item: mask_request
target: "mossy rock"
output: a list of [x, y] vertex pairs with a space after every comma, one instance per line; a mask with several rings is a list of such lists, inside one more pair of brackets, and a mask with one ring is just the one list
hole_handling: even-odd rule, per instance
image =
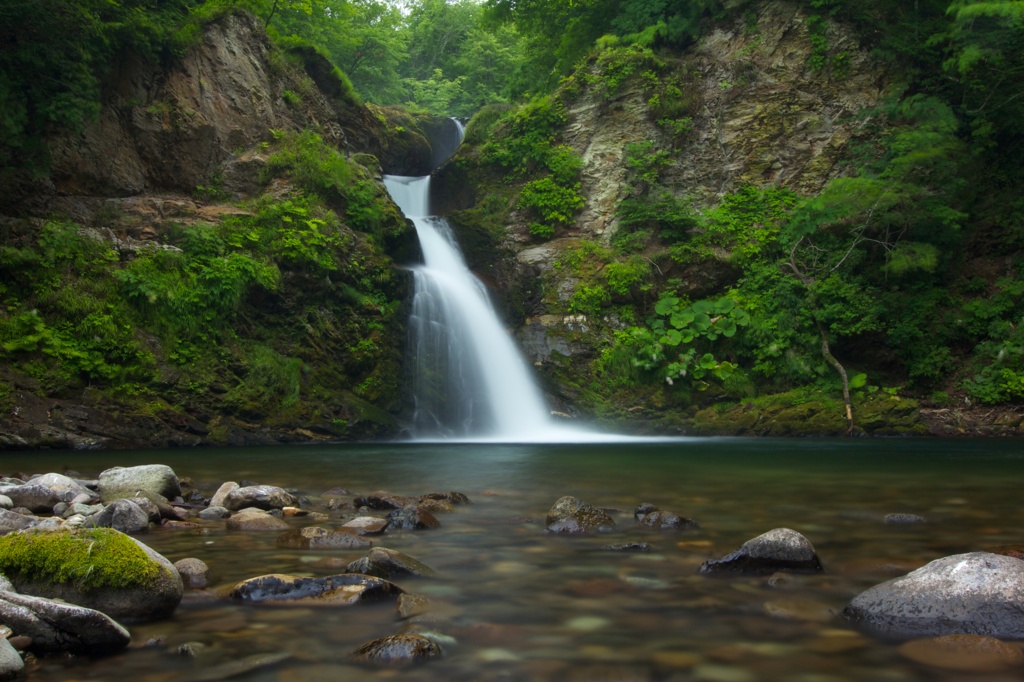
[[183, 584], [177, 571], [167, 559], [133, 538], [112, 529], [99, 528], [86, 530], [24, 531], [0, 537], [0, 572], [8, 577], [17, 590], [24, 594], [62, 600], [99, 611], [119, 620], [143, 621], [169, 616], [180, 602], [183, 594]]

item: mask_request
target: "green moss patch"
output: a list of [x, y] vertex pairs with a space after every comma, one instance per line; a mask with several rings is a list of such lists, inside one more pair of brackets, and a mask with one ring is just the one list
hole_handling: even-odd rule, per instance
[[151, 560], [144, 550], [129, 537], [110, 529], [91, 529], [74, 531], [12, 533], [0, 538], [0, 572], [12, 579], [68, 584], [85, 591], [107, 588], [122, 588], [147, 586], [156, 582], [160, 572], [159, 566]]

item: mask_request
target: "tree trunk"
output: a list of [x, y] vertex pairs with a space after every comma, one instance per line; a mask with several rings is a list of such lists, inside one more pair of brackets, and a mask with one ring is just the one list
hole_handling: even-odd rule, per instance
[[821, 353], [825, 360], [837, 371], [841, 378], [846, 415], [848, 423], [846, 435], [848, 436], [852, 434], [854, 426], [854, 419], [850, 394], [848, 376], [846, 371], [842, 364], [833, 356], [830, 350], [828, 331], [822, 323], [818, 322], [818, 327], [822, 342]]
[[270, 12], [265, 21], [264, 28], [266, 30], [275, 14], [280, 0], [274, 0], [274, 3], [272, 7]]

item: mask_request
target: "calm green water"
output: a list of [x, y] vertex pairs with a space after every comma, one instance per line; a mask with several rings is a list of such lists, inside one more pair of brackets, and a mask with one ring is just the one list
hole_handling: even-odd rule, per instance
[[[171, 620], [130, 627], [137, 643], [163, 635], [167, 647], [137, 649], [99, 661], [49, 662], [31, 676], [32, 680], [199, 680], [215, 666], [261, 652], [288, 652], [292, 658], [272, 668], [233, 679], [270, 680], [799, 680], [967, 680], [979, 675], [944, 673], [902, 659], [892, 644], [861, 637], [832, 616], [858, 591], [944, 555], [1024, 542], [1020, 504], [1024, 467], [1024, 443], [1017, 441], [691, 439], [670, 442], [587, 445], [351, 445], [254, 449], [3, 455], [4, 473], [76, 470], [88, 478], [113, 465], [164, 463], [192, 479], [208, 497], [223, 480], [249, 480], [300, 489], [321, 505], [327, 488], [342, 487], [357, 493], [381, 489], [409, 495], [448, 490], [464, 491], [474, 503], [440, 517], [442, 529], [386, 534], [374, 543], [406, 552], [439, 570], [441, 578], [396, 581], [409, 591], [427, 595], [435, 602], [434, 624], [402, 622], [388, 603], [343, 609], [242, 608], [218, 596], [239, 580], [270, 572], [328, 575], [361, 554], [277, 549], [274, 535], [226, 533], [221, 522], [205, 522], [202, 531], [156, 530], [141, 538], [172, 561], [193, 555], [211, 565], [213, 584], [207, 592], [190, 594]], [[765, 579], [708, 579], [695, 574], [700, 563], [731, 551], [748, 539], [779, 525], [796, 529], [812, 540], [828, 572], [823, 576], [794, 577], [784, 589], [769, 588]], [[364, 642], [409, 628], [428, 629], [448, 637], [445, 658], [412, 669], [380, 670], [352, 665], [346, 655]], [[596, 537], [553, 537], [542, 532], [545, 511], [562, 495], [573, 495], [598, 506], [617, 509], [618, 531]], [[634, 528], [631, 510], [643, 501], [700, 521], [700, 531], [653, 531]], [[930, 520], [926, 525], [886, 526], [881, 518], [892, 512], [918, 513]], [[649, 555], [602, 552], [603, 545], [635, 541], [652, 544]], [[192, 641], [208, 644], [204, 657], [192, 661], [173, 655], [179, 644]], [[340, 525], [343, 514], [333, 511], [327, 526]]]

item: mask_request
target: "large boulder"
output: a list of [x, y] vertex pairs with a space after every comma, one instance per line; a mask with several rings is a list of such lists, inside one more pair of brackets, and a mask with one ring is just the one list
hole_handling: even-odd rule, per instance
[[779, 571], [788, 571], [800, 573], [818, 573], [824, 570], [820, 560], [809, 540], [801, 534], [788, 528], [777, 528], [748, 541], [737, 550], [719, 559], [705, 562], [700, 568], [700, 573], [707, 575], [769, 575]]
[[143, 621], [169, 616], [180, 603], [183, 593], [182, 581], [176, 569], [167, 559], [133, 538], [112, 529], [98, 528], [86, 530], [68, 530], [42, 531], [35, 529], [13, 533], [0, 537], [0, 572], [7, 576], [20, 593], [60, 600], [98, 610], [118, 620]]
[[[41, 485], [48, 488], [61, 495], [64, 501], [69, 501], [79, 495], [85, 495], [91, 497], [96, 496], [93, 492], [77, 481], [65, 475], [54, 473], [50, 473], [34, 477], [28, 481], [28, 485]], [[73, 493], [69, 496], [64, 493]]]
[[225, 497], [223, 506], [230, 510], [235, 511], [245, 508], [254, 508], [266, 510], [281, 509], [285, 507], [298, 505], [295, 497], [283, 489], [275, 486], [263, 485], [256, 485], [238, 488], [230, 491]]
[[[0, 579], [0, 621], [6, 625], [17, 635], [23, 635], [31, 638], [30, 650], [40, 655], [57, 655], [66, 653], [90, 655], [107, 654], [124, 648], [130, 643], [130, 635], [126, 629], [104, 613], [84, 607], [44, 598], [18, 594], [8, 581]], [[3, 665], [8, 664], [6, 655]]]
[[375, 577], [356, 574], [346, 574], [317, 578], [310, 578], [279, 574], [269, 574], [244, 581], [236, 585], [230, 593], [230, 598], [246, 603], [282, 604], [310, 606], [344, 606], [396, 597], [404, 591], [395, 584]]
[[605, 511], [571, 496], [564, 496], [558, 500], [547, 513], [546, 522], [547, 532], [563, 534], [572, 534], [587, 533], [608, 530], [615, 526], [615, 520]]
[[143, 465], [123, 468], [117, 467], [102, 472], [99, 477], [99, 492], [103, 502], [110, 502], [117, 499], [135, 497], [139, 491], [155, 493], [169, 499], [173, 499], [181, 495], [179, 480], [173, 470], [165, 465]]
[[1024, 639], [1024, 560], [985, 552], [973, 552], [938, 559], [904, 576], [879, 584], [859, 594], [846, 606], [841, 615], [860, 628], [878, 636], [894, 639], [904, 639], [955, 634], [983, 635], [1004, 639]]

